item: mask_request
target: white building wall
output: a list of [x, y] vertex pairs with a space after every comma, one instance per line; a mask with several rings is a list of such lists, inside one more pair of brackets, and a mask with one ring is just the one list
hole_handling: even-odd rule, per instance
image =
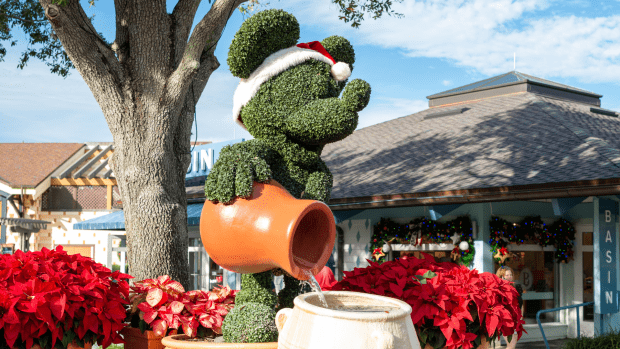
[[[91, 246], [92, 255], [90, 256], [97, 262], [107, 266], [107, 255], [108, 241], [110, 233], [117, 234], [124, 234], [124, 232], [95, 230], [73, 230], [73, 224], [94, 218], [109, 214], [109, 210], [93, 211], [40, 211], [36, 208], [40, 204], [38, 199], [33, 207], [24, 212], [24, 218], [48, 221], [47, 229], [41, 229], [39, 232], [31, 234], [29, 242], [30, 247], [29, 251], [37, 251], [44, 247], [52, 249], [59, 245], [78, 246]], [[13, 233], [7, 228], [7, 244], [15, 244], [15, 250], [18, 250], [21, 244], [19, 233]], [[19, 215], [9, 204], [6, 217], [18, 219]], [[118, 239], [113, 242], [118, 245]], [[118, 259], [112, 262], [118, 264]]]
[[366, 259], [371, 259], [372, 257], [368, 250], [370, 246], [370, 240], [372, 236], [372, 230], [373, 228], [369, 219], [353, 219], [351, 220], [346, 220], [338, 224], [344, 231], [344, 256], [343, 265], [344, 271], [350, 271], [357, 267], [363, 268], [369, 265]]

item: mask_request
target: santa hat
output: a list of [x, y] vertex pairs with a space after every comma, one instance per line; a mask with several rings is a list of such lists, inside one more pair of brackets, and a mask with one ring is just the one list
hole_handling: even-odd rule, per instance
[[247, 130], [240, 117], [240, 111], [258, 91], [261, 85], [272, 77], [277, 75], [291, 67], [302, 63], [310, 59], [314, 59], [331, 65], [331, 74], [336, 81], [343, 81], [349, 78], [351, 71], [349, 64], [342, 62], [336, 62], [322, 45], [317, 41], [307, 43], [300, 43], [295, 46], [280, 50], [268, 56], [258, 68], [246, 79], [241, 80], [235, 92], [233, 100], [233, 119], [242, 127]]

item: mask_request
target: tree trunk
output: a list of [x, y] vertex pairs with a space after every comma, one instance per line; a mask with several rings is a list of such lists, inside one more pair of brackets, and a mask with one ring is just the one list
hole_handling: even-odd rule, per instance
[[209, 11], [191, 32], [192, 23], [200, 0], [179, 0], [172, 14], [168, 14], [164, 0], [115, 0], [116, 20], [116, 39], [111, 47], [100, 38], [78, 0], [67, 0], [65, 5], [54, 4], [52, 0], [40, 0], [47, 17], [71, 60], [91, 90], [102, 110], [114, 139], [115, 153], [110, 163], [114, 171], [123, 201], [130, 273], [136, 281], [168, 274], [189, 290], [187, 207], [185, 187], [185, 174], [191, 160], [190, 149], [191, 130], [195, 106], [211, 74], [220, 65], [213, 53], [226, 23], [236, 7], [247, 0], [216, 0]]

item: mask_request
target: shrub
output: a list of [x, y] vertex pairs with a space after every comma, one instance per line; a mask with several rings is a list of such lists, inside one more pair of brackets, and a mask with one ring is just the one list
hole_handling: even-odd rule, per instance
[[427, 344], [435, 348], [445, 347], [449, 349], [463, 348], [468, 349], [480, 346], [483, 336], [493, 341], [501, 334], [509, 338], [515, 332], [521, 337], [524, 322], [518, 304], [516, 289], [507, 281], [499, 279], [496, 275], [489, 273], [480, 273], [452, 263], [436, 263], [432, 256], [424, 254], [425, 258], [421, 259], [412, 257], [378, 264], [369, 260], [370, 266], [363, 268], [356, 268], [350, 272], [344, 272], [345, 277], [332, 288], [332, 290], [345, 290], [369, 293], [400, 299], [412, 306], [412, 321], [416, 328], [422, 348]]
[[608, 348], [613, 349], [620, 348], [620, 331], [615, 331], [608, 333], [604, 334], [593, 337], [584, 337], [571, 339], [563, 344], [563, 349], [604, 349]]
[[162, 336], [167, 334], [172, 330], [181, 327], [184, 334], [190, 337], [204, 337], [222, 333], [221, 329], [223, 320], [233, 306], [237, 291], [227, 287], [217, 288], [210, 292], [198, 290], [185, 292], [183, 286], [166, 275], [153, 279], [148, 279], [137, 282], [131, 289], [131, 302], [132, 306], [128, 313], [133, 327], [138, 327], [143, 331], [147, 329], [154, 331], [156, 335]]
[[7, 346], [11, 348], [30, 349], [35, 343], [44, 349], [65, 348], [74, 341], [81, 347], [87, 342], [92, 343], [97, 342], [105, 348], [114, 343], [124, 343], [118, 332], [124, 327], [125, 311], [124, 305], [129, 303], [129, 287], [127, 281], [131, 276], [112, 271], [91, 259], [77, 254], [69, 256], [60, 245], [52, 251], [44, 247], [41, 251], [29, 252], [16, 251], [14, 255], [0, 255], [0, 347]]
[[246, 303], [231, 310], [222, 329], [225, 343], [251, 343], [274, 342], [278, 340], [278, 332], [275, 323], [275, 312], [273, 308], [259, 303]]

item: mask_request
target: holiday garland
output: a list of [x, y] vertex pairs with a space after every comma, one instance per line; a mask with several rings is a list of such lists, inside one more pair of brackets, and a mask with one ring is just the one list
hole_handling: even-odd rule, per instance
[[417, 218], [412, 220], [406, 224], [400, 224], [395, 222], [388, 218], [382, 218], [374, 227], [369, 251], [380, 264], [386, 260], [382, 248], [385, 243], [392, 243], [409, 244], [416, 246], [426, 243], [453, 243], [452, 236], [456, 235], [460, 236], [460, 241], [456, 244], [457, 248], [451, 252], [454, 256], [460, 242], [468, 242], [468, 249], [463, 251], [457, 251], [456, 254], [460, 255], [460, 260], [463, 264], [467, 265], [471, 263], [475, 251], [473, 247], [472, 226], [469, 216], [459, 216], [453, 220], [443, 223], [431, 220], [425, 217]]
[[566, 263], [573, 258], [573, 242], [575, 238], [575, 230], [571, 224], [563, 218], [556, 221], [550, 226], [546, 225], [539, 216], [530, 216], [525, 218], [519, 223], [511, 223], [499, 217], [492, 217], [490, 221], [490, 239], [489, 243], [492, 247], [491, 251], [495, 260], [501, 265], [505, 264], [507, 259], [512, 258], [517, 258], [515, 254], [510, 253], [507, 249], [509, 243], [521, 244], [526, 243], [536, 243], [542, 247], [551, 246], [555, 246], [555, 258], [558, 263]]

